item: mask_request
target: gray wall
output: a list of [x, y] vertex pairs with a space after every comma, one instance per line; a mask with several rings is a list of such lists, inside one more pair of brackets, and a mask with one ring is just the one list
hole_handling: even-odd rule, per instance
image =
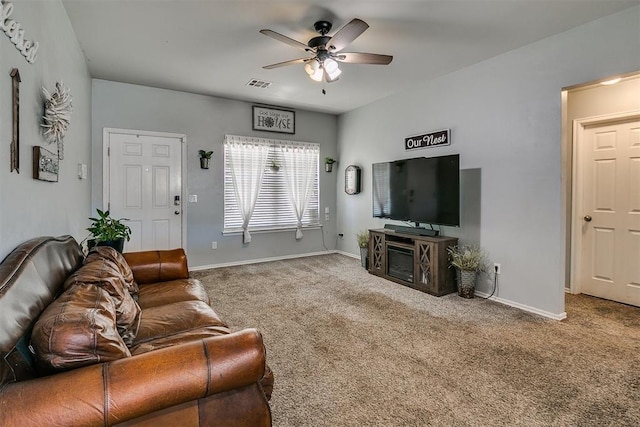
[[[89, 225], [87, 218], [90, 213], [90, 181], [77, 179], [78, 163], [90, 164], [90, 146], [91, 82], [84, 59], [62, 4], [58, 1], [13, 1], [14, 11], [11, 18], [20, 23], [25, 32], [26, 39], [38, 41], [40, 45], [35, 63], [29, 64], [4, 33], [0, 32], [0, 223], [0, 260], [18, 244], [35, 236], [71, 234], [80, 241], [88, 234], [84, 229]], [[54, 146], [46, 144], [40, 129], [43, 108], [41, 88], [53, 89], [56, 81], [63, 81], [70, 89], [73, 99], [73, 110], [70, 127], [64, 141], [66, 158], [60, 161], [59, 183], [49, 183], [32, 179], [32, 147], [38, 145], [54, 151]], [[21, 76], [20, 91], [20, 174], [10, 172], [9, 145], [12, 138], [12, 86], [9, 74], [12, 68], [18, 68]]]
[[[320, 172], [320, 198], [322, 229], [305, 230], [302, 241], [295, 241], [294, 231], [285, 231], [265, 233], [252, 233], [252, 243], [243, 246], [241, 235], [222, 236], [223, 222], [223, 156], [222, 145], [225, 134], [314, 142], [321, 144], [321, 159], [327, 156], [336, 157], [337, 119], [334, 115], [296, 110], [296, 135], [252, 131], [252, 104], [247, 102], [93, 79], [92, 126], [93, 130], [92, 181], [92, 210], [102, 206], [102, 133], [104, 127], [187, 134], [187, 166], [185, 186], [188, 194], [198, 195], [198, 203], [184, 203], [187, 221], [187, 250], [190, 267], [205, 266], [316, 252], [336, 248], [336, 173]], [[214, 150], [210, 170], [199, 169], [198, 149]], [[330, 221], [324, 220], [324, 207], [330, 207]], [[211, 250], [211, 241], [218, 241], [218, 249]]]
[[[364, 192], [357, 196], [348, 196], [338, 190], [338, 232], [346, 234], [338, 248], [355, 254], [359, 252], [353, 235], [359, 230], [368, 227], [381, 227], [386, 221], [374, 220], [371, 215], [371, 163], [402, 158], [460, 153], [463, 178], [472, 171], [481, 177], [478, 194], [472, 195], [463, 187], [463, 210], [477, 197], [479, 212], [473, 212], [474, 221], [459, 228], [445, 228], [444, 234], [461, 237], [462, 243], [478, 243], [490, 253], [490, 263], [500, 262], [503, 266], [497, 295], [504, 301], [559, 317], [564, 311], [565, 248], [564, 243], [564, 207], [562, 203], [561, 160], [561, 88], [580, 83], [640, 69], [640, 6], [623, 12], [601, 19], [423, 84], [410, 90], [340, 116], [338, 137], [339, 157], [344, 165], [352, 163], [363, 166]], [[452, 146], [405, 152], [402, 140], [406, 137], [444, 128], [451, 128]], [[490, 291], [491, 283], [487, 279], [479, 284], [480, 291]]]

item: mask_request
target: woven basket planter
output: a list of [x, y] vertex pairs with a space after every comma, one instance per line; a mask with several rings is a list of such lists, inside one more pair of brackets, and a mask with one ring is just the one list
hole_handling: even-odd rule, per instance
[[461, 270], [457, 269], [458, 295], [464, 298], [474, 298], [476, 280], [477, 276], [477, 271], [473, 270]]

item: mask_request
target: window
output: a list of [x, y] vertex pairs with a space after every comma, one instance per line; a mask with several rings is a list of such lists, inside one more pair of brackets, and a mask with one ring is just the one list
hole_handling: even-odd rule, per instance
[[[226, 135], [224, 146], [224, 232], [237, 232], [244, 231], [245, 217], [250, 217], [247, 227], [250, 231], [290, 228], [298, 228], [301, 239], [300, 227], [319, 225], [319, 186], [318, 182], [319, 144], [258, 138], [252, 138]], [[257, 192], [254, 207], [250, 209], [252, 190]]]

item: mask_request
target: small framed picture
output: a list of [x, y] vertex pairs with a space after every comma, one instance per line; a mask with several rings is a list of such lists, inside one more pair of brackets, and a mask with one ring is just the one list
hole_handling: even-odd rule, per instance
[[287, 110], [277, 108], [257, 106], [253, 106], [253, 130], [283, 133], [290, 134], [295, 134], [295, 111]]
[[59, 160], [58, 155], [39, 146], [33, 146], [33, 178], [39, 180], [50, 182], [58, 182]]

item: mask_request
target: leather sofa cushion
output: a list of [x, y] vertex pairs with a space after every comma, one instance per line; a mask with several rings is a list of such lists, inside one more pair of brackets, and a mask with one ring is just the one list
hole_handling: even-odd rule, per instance
[[103, 288], [89, 284], [78, 284], [69, 288], [57, 299], [49, 305], [38, 319], [34, 326], [31, 339], [31, 344], [36, 354], [37, 365], [46, 372], [69, 369], [130, 356], [130, 352], [118, 332], [116, 325], [116, 308], [113, 300]]
[[126, 288], [135, 299], [138, 292], [138, 285], [134, 279], [133, 272], [122, 254], [113, 248], [108, 246], [94, 246], [85, 259], [85, 264], [97, 259], [106, 259], [114, 263], [122, 276]]
[[139, 285], [153, 283], [189, 278], [186, 254], [182, 248], [170, 250], [161, 250], [137, 252], [128, 252], [123, 255], [133, 272], [136, 280]]
[[134, 345], [159, 338], [168, 337], [193, 330], [199, 330], [205, 327], [212, 326], [227, 326], [217, 315], [211, 307], [202, 301], [184, 301], [155, 307], [150, 307], [143, 310], [139, 328]]
[[226, 335], [231, 332], [226, 326], [207, 326], [200, 328], [194, 329], [187, 331], [178, 333], [171, 335], [148, 340], [133, 346], [130, 349], [132, 355], [136, 355], [163, 348], [203, 339], [214, 336]]
[[125, 343], [129, 346], [133, 344], [139, 327], [141, 310], [128, 291], [125, 286], [124, 280], [121, 275], [117, 265], [109, 259], [100, 257], [97, 252], [94, 256], [85, 260], [84, 265], [70, 276], [64, 284], [64, 288], [67, 289], [79, 284], [90, 284], [104, 289], [114, 300], [117, 326], [119, 332]]
[[139, 286], [138, 303], [143, 310], [147, 308], [168, 304], [181, 301], [202, 301], [209, 304], [209, 298], [204, 288], [197, 279], [182, 279]]

